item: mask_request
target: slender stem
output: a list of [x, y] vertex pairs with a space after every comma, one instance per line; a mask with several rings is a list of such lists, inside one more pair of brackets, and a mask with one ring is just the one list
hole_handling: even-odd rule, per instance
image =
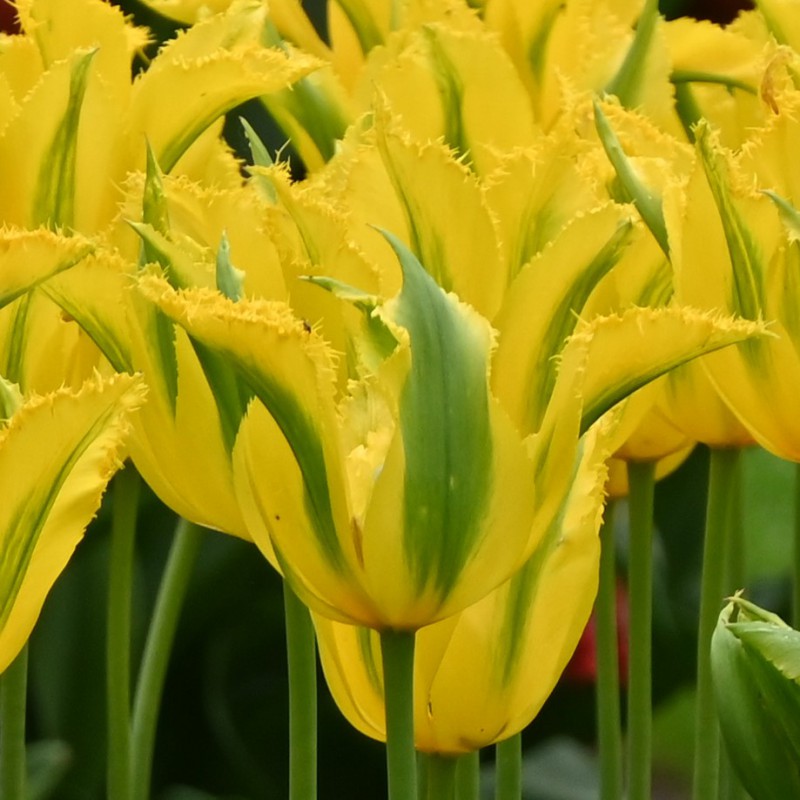
[[521, 735], [517, 734], [496, 744], [495, 748], [496, 758], [496, 779], [495, 796], [496, 800], [520, 800], [522, 789], [522, 756]]
[[455, 800], [457, 762], [457, 758], [434, 754], [430, 754], [426, 756], [427, 766], [427, 800]]
[[26, 746], [25, 735], [28, 661], [27, 644], [0, 677], [0, 797], [4, 800], [26, 800]]
[[[729, 513], [729, 522], [727, 526], [726, 567], [724, 594], [731, 595], [745, 586], [747, 572], [746, 543], [743, 520], [742, 485], [743, 477], [742, 473], [743, 459], [736, 459], [733, 478], [735, 484], [731, 492]], [[723, 743], [720, 750], [720, 777], [719, 796], [720, 800], [744, 800], [745, 793]]]
[[695, 738], [693, 800], [703, 800], [718, 797], [720, 738], [714, 703], [710, 658], [710, 642], [724, 596], [726, 535], [730, 517], [730, 502], [735, 486], [739, 449], [712, 449], [711, 454], [701, 589], [697, 663], [697, 696]]
[[480, 800], [480, 752], [477, 750], [470, 753], [465, 754], [459, 757], [457, 761], [456, 772], [456, 796], [458, 800]]
[[732, 594], [736, 591], [744, 588], [747, 576], [747, 555], [746, 540], [743, 519], [742, 487], [743, 479], [743, 461], [739, 457], [733, 466], [732, 484], [730, 488], [726, 541], [727, 541], [725, 556], [726, 571], [724, 589], [724, 594]]
[[200, 527], [181, 519], [178, 524], [163, 576], [146, 642], [135, 696], [132, 737], [132, 770], [136, 780], [137, 796], [143, 800], [149, 799], [153, 753], [159, 710], [167, 668], [179, 617], [191, 574], [202, 540]]
[[628, 577], [629, 599], [629, 665], [628, 688], [628, 800], [651, 800], [652, 702], [652, 598], [653, 568], [652, 564], [653, 534], [654, 462], [629, 462], [628, 467], [630, 530], [629, 571]]
[[597, 640], [597, 684], [596, 689], [597, 731], [600, 765], [600, 800], [620, 800], [623, 791], [622, 752], [622, 737], [620, 711], [620, 693], [616, 593], [616, 568], [613, 515], [615, 506], [612, 500], [607, 506], [600, 534], [601, 548], [599, 575], [599, 586], [595, 609]]
[[388, 789], [389, 800], [417, 800], [417, 783], [415, 751], [413, 689], [415, 632], [386, 629], [380, 633], [383, 668], [386, 717]]
[[112, 518], [109, 574], [106, 655], [107, 672], [106, 676], [108, 741], [107, 788], [109, 800], [132, 800], [133, 792], [131, 765], [131, 711], [130, 707], [131, 621], [131, 606], [135, 536], [140, 484], [139, 475], [130, 465], [115, 477]]
[[284, 603], [288, 664], [290, 743], [290, 800], [315, 800], [317, 793], [317, 680], [315, 632], [309, 611], [284, 580]]
[[795, 628], [800, 627], [800, 463], [795, 465], [795, 485], [794, 530], [793, 571], [792, 598], [793, 602], [793, 619]]

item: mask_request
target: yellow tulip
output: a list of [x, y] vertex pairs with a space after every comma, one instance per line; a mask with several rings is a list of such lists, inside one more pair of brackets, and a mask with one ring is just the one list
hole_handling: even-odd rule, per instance
[[[579, 466], [558, 516], [533, 557], [513, 578], [462, 613], [425, 628], [416, 635], [414, 708], [416, 746], [419, 751], [452, 756], [476, 750], [514, 735], [531, 722], [549, 695], [573, 653], [591, 611], [597, 586], [598, 531], [602, 514], [605, 446], [597, 431], [585, 440]], [[372, 631], [314, 615], [323, 669], [333, 697], [349, 722], [363, 733], [378, 740], [385, 740], [382, 668], [378, 636]]]
[[129, 414], [141, 404], [145, 392], [140, 381], [129, 376], [118, 376], [108, 380], [93, 379], [76, 391], [63, 389], [47, 395], [23, 398], [12, 384], [2, 380], [2, 415], [4, 420], [0, 436], [0, 479], [5, 499], [0, 520], [0, 616], [0, 674], [8, 667], [27, 641], [48, 592], [66, 564], [98, 508], [103, 491], [124, 457], [123, 444], [130, 430]]

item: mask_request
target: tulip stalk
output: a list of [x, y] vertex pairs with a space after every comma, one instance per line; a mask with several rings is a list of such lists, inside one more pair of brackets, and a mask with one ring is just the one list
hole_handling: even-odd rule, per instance
[[711, 454], [701, 589], [697, 663], [697, 695], [694, 764], [693, 799], [698, 800], [717, 796], [719, 780], [720, 736], [714, 701], [710, 647], [724, 593], [725, 581], [725, 554], [727, 533], [730, 525], [731, 499], [735, 489], [740, 450], [736, 448], [712, 449]]
[[651, 795], [652, 706], [652, 596], [653, 574], [652, 558], [653, 536], [653, 505], [655, 478], [655, 462], [628, 462], [630, 533], [628, 584], [630, 603], [629, 666], [628, 691], [628, 800], [649, 800]]
[[289, 696], [290, 779], [289, 800], [314, 800], [317, 795], [317, 684], [315, 632], [309, 611], [288, 584], [284, 581], [284, 608], [286, 631]]
[[480, 751], [476, 750], [458, 757], [456, 768], [456, 797], [460, 800], [479, 800], [480, 796]]
[[199, 527], [182, 518], [178, 523], [159, 591], [146, 643], [135, 696], [132, 734], [132, 769], [136, 779], [138, 800], [145, 800], [149, 797], [153, 755], [159, 710], [169, 659], [180, 614], [191, 574], [202, 540]]
[[389, 800], [417, 800], [417, 775], [415, 750], [413, 705], [415, 632], [386, 629], [380, 632], [381, 652], [383, 665], [386, 720], [386, 744]]
[[623, 794], [622, 747], [617, 616], [616, 609], [616, 568], [613, 513], [615, 506], [612, 500], [607, 506], [600, 534], [601, 546], [598, 593], [596, 602], [597, 666], [597, 730], [600, 766], [600, 800], [618, 800]]
[[498, 743], [495, 748], [496, 758], [496, 785], [495, 796], [496, 800], [520, 800], [522, 789], [522, 751], [521, 736], [519, 733]]
[[26, 751], [25, 736], [28, 654], [28, 649], [26, 645], [0, 678], [0, 796], [5, 800], [26, 800]]
[[794, 526], [793, 555], [792, 594], [792, 603], [793, 623], [796, 627], [800, 627], [800, 464], [796, 464], [795, 469]]
[[140, 479], [134, 468], [130, 466], [116, 477], [114, 485], [109, 573], [106, 653], [107, 665], [107, 708], [108, 740], [107, 788], [109, 800], [132, 800], [133, 792], [131, 765], [131, 717], [130, 700], [131, 646], [131, 605], [137, 512], [140, 489]]
[[450, 756], [431, 754], [426, 758], [427, 766], [426, 791], [425, 796], [426, 800], [459, 800], [461, 796], [456, 794], [456, 787], [458, 760]]

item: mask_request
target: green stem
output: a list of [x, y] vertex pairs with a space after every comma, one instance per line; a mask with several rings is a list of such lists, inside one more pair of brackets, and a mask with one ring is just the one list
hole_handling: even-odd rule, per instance
[[290, 747], [290, 800], [315, 800], [317, 793], [317, 679], [315, 634], [310, 612], [284, 580], [284, 607], [286, 631], [288, 666]]
[[456, 800], [456, 782], [457, 758], [433, 754], [429, 754], [426, 758], [427, 764], [427, 800]]
[[741, 450], [732, 449], [713, 449], [711, 453], [701, 588], [697, 660], [697, 697], [695, 735], [693, 800], [706, 800], [717, 797], [719, 777], [720, 738], [714, 703], [710, 656], [710, 643], [724, 596], [726, 535], [730, 519], [730, 500], [735, 490], [737, 469]]
[[457, 761], [456, 772], [456, 797], [460, 800], [480, 800], [480, 752], [477, 750], [460, 756]]
[[109, 574], [106, 655], [107, 672], [106, 677], [108, 742], [107, 787], [109, 800], [133, 800], [133, 791], [131, 764], [131, 722], [130, 695], [131, 633], [131, 606], [135, 536], [140, 480], [136, 470], [130, 465], [115, 478], [112, 517]]
[[496, 744], [495, 748], [496, 758], [496, 781], [495, 796], [496, 800], [520, 800], [522, 788], [522, 756], [521, 735], [517, 734]]
[[[747, 571], [747, 561], [746, 540], [743, 521], [742, 485], [743, 481], [743, 458], [736, 461], [733, 478], [735, 484], [731, 492], [728, 531], [728, 544], [726, 548], [726, 572], [724, 594], [731, 595], [745, 586]], [[723, 742], [720, 752], [720, 779], [719, 796], [720, 800], [743, 800], [746, 796]]]
[[415, 632], [386, 629], [380, 632], [381, 649], [383, 665], [387, 740], [386, 744], [389, 800], [417, 800], [417, 783], [414, 729], [414, 708], [413, 701]]
[[26, 745], [25, 736], [28, 658], [27, 644], [0, 677], [0, 797], [4, 800], [26, 800]]
[[144, 651], [135, 697], [132, 736], [132, 770], [136, 779], [137, 795], [140, 800], [149, 799], [153, 753], [159, 710], [167, 668], [179, 617], [188, 586], [190, 577], [202, 540], [200, 527], [181, 519], [178, 524], [162, 579]]
[[795, 467], [794, 545], [793, 554], [792, 599], [794, 628], [800, 627], [800, 462]]
[[622, 754], [622, 739], [620, 709], [620, 694], [616, 594], [617, 584], [613, 513], [616, 505], [611, 500], [607, 506], [600, 534], [601, 546], [598, 593], [595, 607], [597, 640], [597, 684], [596, 688], [597, 728], [600, 768], [600, 800], [620, 800], [623, 791]]
[[652, 698], [652, 662], [653, 508], [655, 463], [651, 462], [629, 462], [628, 467], [630, 530], [628, 585], [629, 595], [629, 663], [628, 686], [628, 800], [651, 800]]

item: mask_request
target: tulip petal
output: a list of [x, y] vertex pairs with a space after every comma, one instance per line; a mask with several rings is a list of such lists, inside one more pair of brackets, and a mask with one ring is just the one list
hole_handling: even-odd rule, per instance
[[[597, 318], [574, 335], [563, 352], [561, 369], [566, 374], [585, 371], [581, 383], [583, 402], [581, 430], [585, 431], [620, 400], [648, 382], [693, 358], [766, 333], [766, 326], [762, 323], [723, 317], [713, 312], [703, 312], [683, 307], [658, 309], [631, 309], [618, 316]], [[585, 357], [585, 368], [576, 366]], [[625, 359], [619, 358], [619, 353], [625, 353]]]
[[246, 100], [284, 88], [319, 66], [317, 59], [298, 53], [288, 55], [279, 49], [264, 49], [258, 40], [258, 34], [264, 23], [264, 8], [260, 2], [234, 3], [226, 14], [203, 21], [162, 48], [150, 68], [137, 79], [133, 87], [127, 125], [131, 141], [145, 132], [164, 172], [169, 172], [189, 146], [211, 122]]
[[0, 637], [0, 673], [6, 668], [25, 643], [34, 625], [46, 595], [82, 537], [84, 529], [96, 512], [106, 484], [121, 463], [121, 445], [130, 429], [125, 416], [143, 402], [142, 385], [131, 376], [117, 376], [109, 381], [88, 383], [77, 393], [63, 390], [51, 395], [31, 399], [16, 412], [0, 435], [0, 474], [5, 500], [0, 516]]

